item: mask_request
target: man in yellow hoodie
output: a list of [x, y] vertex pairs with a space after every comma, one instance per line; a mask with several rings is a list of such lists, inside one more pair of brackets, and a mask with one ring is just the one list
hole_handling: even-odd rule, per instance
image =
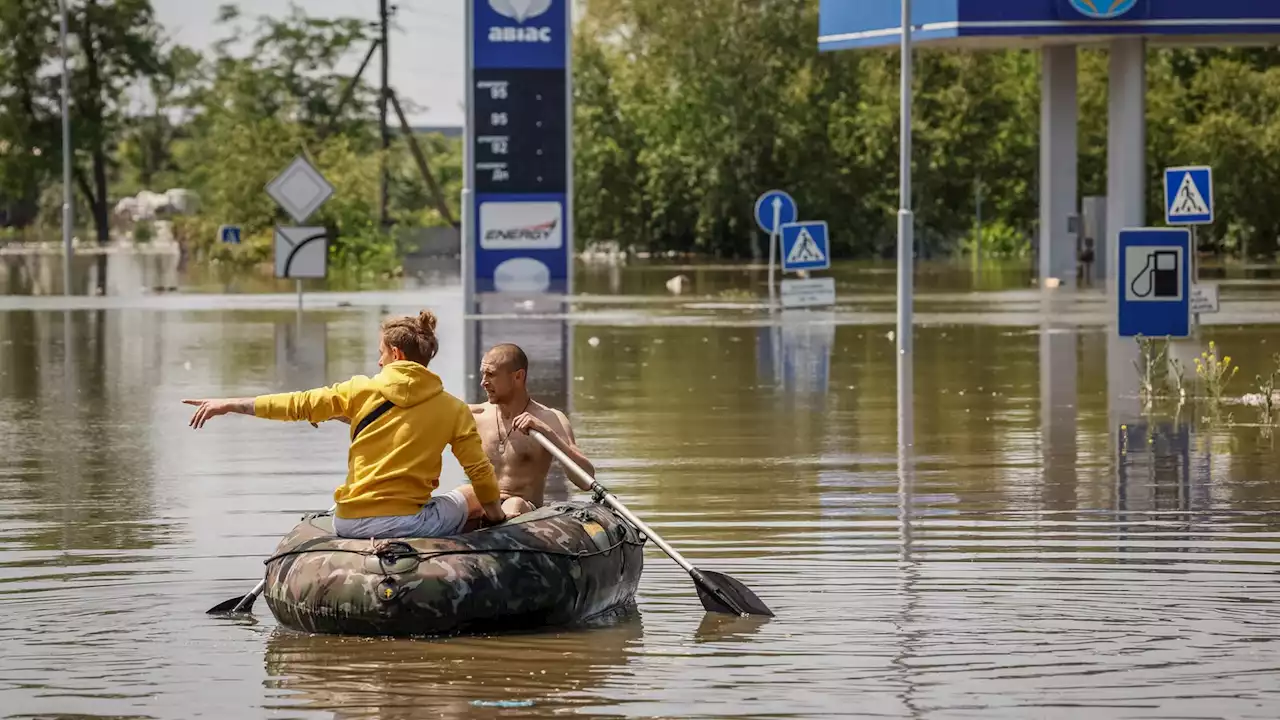
[[388, 320], [382, 324], [379, 347], [381, 372], [372, 378], [360, 375], [330, 387], [246, 398], [182, 400], [197, 407], [189, 426], [200, 429], [213, 416], [236, 413], [278, 420], [319, 422], [343, 418], [351, 424], [347, 481], [335, 491], [335, 532], [343, 538], [439, 537], [460, 533], [468, 517], [467, 497], [459, 489], [432, 497], [439, 484], [443, 449], [447, 443], [467, 475], [490, 524], [505, 520], [493, 466], [485, 454], [472, 412], [465, 402], [444, 391], [441, 379], [426, 367], [438, 350], [435, 315], [426, 310], [416, 318], [407, 317]]

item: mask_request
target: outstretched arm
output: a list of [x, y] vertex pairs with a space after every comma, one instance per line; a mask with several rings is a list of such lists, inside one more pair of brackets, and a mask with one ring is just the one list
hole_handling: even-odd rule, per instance
[[270, 419], [295, 421], [306, 420], [313, 424], [338, 417], [344, 417], [349, 413], [352, 391], [351, 380], [331, 386], [298, 392], [263, 395], [252, 398], [182, 400], [185, 404], [198, 406], [189, 426], [200, 429], [210, 418], [230, 413], [246, 414]]
[[189, 423], [189, 427], [200, 429], [210, 418], [231, 413], [254, 415], [255, 398], [236, 398], [232, 399], [183, 399], [183, 404], [198, 406]]
[[595, 473], [594, 465], [580, 450], [576, 445], [576, 441], [570, 424], [567, 417], [562, 412], [552, 410], [561, 427], [558, 431], [531, 414], [526, 412], [514, 419], [512, 427], [527, 435], [530, 430], [537, 430], [545, 436], [560, 450], [594, 479]]

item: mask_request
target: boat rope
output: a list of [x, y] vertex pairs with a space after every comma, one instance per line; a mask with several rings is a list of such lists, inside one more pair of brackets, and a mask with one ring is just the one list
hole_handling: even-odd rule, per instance
[[[644, 543], [624, 538], [606, 548], [594, 551], [573, 552], [521, 547], [475, 548], [421, 552], [382, 552], [327, 546], [313, 546], [301, 549], [284, 551], [271, 556], [264, 561], [264, 566], [287, 557], [315, 553], [342, 553], [353, 554], [369, 557], [378, 557], [381, 563], [392, 562], [408, 558], [413, 558], [420, 562], [451, 555], [487, 554], [500, 553], [525, 553], [574, 558], [579, 560], [609, 553], [624, 545], [643, 547]], [[408, 544], [398, 543], [402, 547], [409, 548]]]

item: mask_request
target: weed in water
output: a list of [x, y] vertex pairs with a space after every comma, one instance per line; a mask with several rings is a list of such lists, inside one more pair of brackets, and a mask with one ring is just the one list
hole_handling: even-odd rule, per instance
[[1139, 348], [1139, 358], [1133, 362], [1139, 375], [1140, 389], [1140, 396], [1145, 406], [1149, 408], [1156, 398], [1160, 396], [1160, 389], [1166, 386], [1168, 381], [1168, 354], [1169, 344], [1168, 337], [1161, 341], [1139, 335], [1135, 339]]
[[1273, 425], [1277, 406], [1275, 396], [1277, 375], [1280, 375], [1280, 353], [1275, 353], [1272, 358], [1273, 362], [1273, 369], [1265, 376], [1260, 374], [1256, 376], [1260, 398], [1260, 421], [1266, 427]]
[[1230, 355], [1219, 358], [1215, 342], [1210, 341], [1208, 350], [1195, 359], [1195, 368], [1204, 390], [1204, 394], [1210, 404], [1211, 417], [1217, 419], [1226, 388], [1230, 381], [1238, 373], [1238, 366], [1233, 366]]

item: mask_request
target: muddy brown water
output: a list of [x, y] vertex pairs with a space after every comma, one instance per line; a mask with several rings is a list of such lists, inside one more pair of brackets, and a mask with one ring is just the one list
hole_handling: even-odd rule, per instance
[[[916, 351], [915, 446], [907, 462], [897, 454], [891, 300], [876, 280], [835, 312], [775, 326], [764, 312], [717, 297], [667, 298], [659, 283], [623, 279], [628, 297], [606, 297], [610, 278], [602, 273], [583, 281], [592, 293], [569, 316], [507, 317], [469, 331], [454, 287], [310, 296], [300, 324], [291, 295], [175, 295], [76, 299], [0, 297], [0, 712], [4, 717], [287, 718], [550, 717], [564, 715], [655, 717], [1128, 718], [1280, 717], [1280, 554], [1280, 454], [1250, 407], [1232, 406], [1233, 425], [1206, 425], [1190, 410], [1115, 423], [1096, 298], [1077, 301], [1050, 323], [1025, 289], [973, 297], [960, 282], [923, 291]], [[443, 351], [433, 366], [457, 395], [475, 385], [466, 348], [512, 338], [532, 348], [536, 392], [567, 408], [601, 480], [694, 562], [745, 581], [778, 613], [770, 621], [705, 615], [686, 575], [651, 546], [634, 610], [591, 626], [498, 637], [404, 640], [309, 636], [280, 628], [260, 600], [251, 619], [207, 617], [208, 606], [253, 587], [265, 557], [303, 512], [326, 508], [344, 473], [346, 430], [227, 416], [190, 431], [184, 397], [244, 395], [312, 386], [376, 369], [376, 324], [385, 313], [411, 313], [426, 305], [442, 314]], [[1273, 310], [1267, 289], [1245, 284], [1224, 293], [1223, 316], [1204, 331], [1245, 366], [1230, 387], [1243, 395], [1280, 345], [1280, 326], [1250, 324]], [[444, 488], [463, 477], [447, 453]]]

